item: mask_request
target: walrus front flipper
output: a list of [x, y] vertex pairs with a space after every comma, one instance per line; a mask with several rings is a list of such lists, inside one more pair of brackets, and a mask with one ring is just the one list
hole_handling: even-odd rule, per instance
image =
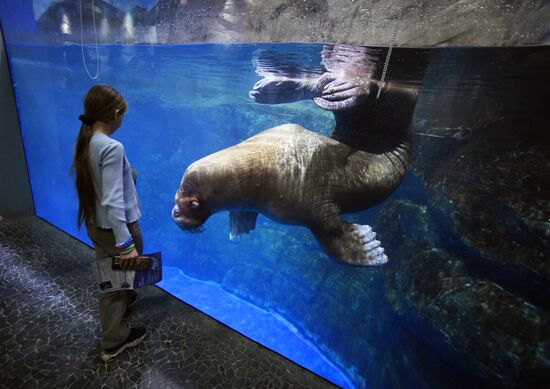
[[319, 96], [314, 98], [314, 102], [322, 109], [333, 111], [338, 111], [352, 109], [365, 101], [370, 92], [370, 83], [379, 61], [379, 50], [377, 49], [355, 46], [336, 44], [338, 45], [325, 45], [322, 54], [322, 64], [326, 71], [319, 79], [317, 83], [317, 88], [320, 92]]
[[245, 234], [255, 229], [258, 213], [250, 211], [229, 211], [230, 229], [230, 239], [233, 240], [239, 235]]
[[255, 84], [249, 93], [249, 97], [257, 103], [266, 104], [274, 104], [289, 103], [303, 100], [312, 99], [319, 95], [319, 91], [316, 87], [321, 69], [313, 69], [296, 62], [292, 57], [288, 58], [280, 53], [263, 50], [259, 50], [254, 53], [253, 62], [257, 74], [263, 78]]
[[252, 90], [249, 93], [249, 97], [257, 103], [268, 104], [276, 104], [296, 102], [297, 101], [311, 99], [319, 95], [316, 89], [316, 80], [307, 78], [291, 78], [284, 76], [277, 76], [267, 76], [255, 83]]
[[332, 258], [350, 265], [365, 266], [375, 266], [384, 264], [388, 261], [388, 257], [384, 254], [384, 250], [380, 245], [380, 241], [375, 239], [376, 234], [370, 226], [346, 223], [338, 218], [338, 220], [332, 220], [331, 223], [325, 224], [311, 229], [318, 241]]
[[335, 111], [345, 110], [354, 108], [365, 100], [370, 92], [370, 75], [357, 75], [349, 76], [345, 74], [341, 74], [337, 75], [330, 72], [327, 72], [320, 77], [317, 86], [321, 91], [320, 97], [314, 97], [314, 102], [321, 108], [326, 110]]

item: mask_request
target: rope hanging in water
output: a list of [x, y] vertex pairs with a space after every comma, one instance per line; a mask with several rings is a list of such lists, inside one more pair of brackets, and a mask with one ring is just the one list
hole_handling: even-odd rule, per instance
[[81, 42], [81, 54], [84, 67], [88, 75], [91, 79], [95, 80], [99, 77], [100, 69], [100, 62], [98, 46], [97, 37], [95, 15], [95, 9], [94, 0], [91, 0], [92, 6], [92, 13], [93, 23], [94, 35], [96, 54], [96, 72], [95, 76], [92, 76], [87, 66], [86, 60], [84, 54], [84, 49], [83, 26], [83, 17], [82, 4], [82, 0], [79, 0], [80, 10], [80, 20]]

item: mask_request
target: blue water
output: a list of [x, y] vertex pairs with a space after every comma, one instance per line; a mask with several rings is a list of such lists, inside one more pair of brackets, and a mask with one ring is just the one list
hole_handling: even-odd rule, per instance
[[306, 337], [286, 319], [275, 311], [262, 309], [225, 291], [222, 286], [217, 283], [197, 280], [188, 276], [176, 267], [164, 266], [163, 270], [165, 275], [163, 281], [158, 285], [184, 301], [191, 301], [205, 313], [211, 316], [262, 344], [267, 345], [273, 350], [343, 387], [353, 387], [353, 383], [342, 371], [323, 355], [314, 343]]
[[[170, 216], [174, 196], [185, 168], [195, 160], [241, 141], [267, 128], [291, 122], [328, 135], [334, 124], [332, 113], [320, 109], [311, 101], [277, 105], [260, 105], [249, 99], [248, 92], [259, 78], [251, 61], [259, 50], [271, 50], [314, 69], [320, 64], [322, 45], [219, 45], [140, 46], [99, 46], [100, 64], [98, 81], [90, 80], [84, 69], [80, 46], [8, 46], [30, 177], [37, 215], [85, 242], [90, 243], [84, 232], [76, 228], [77, 201], [70, 169], [73, 146], [79, 127], [78, 115], [82, 113], [82, 98], [91, 85], [97, 82], [110, 84], [120, 91], [128, 101], [129, 109], [122, 126], [113, 136], [124, 144], [129, 160], [139, 173], [137, 186], [143, 213], [141, 221], [146, 252], [162, 251], [166, 267], [161, 287], [240, 332], [343, 387], [363, 387], [369, 384], [370, 377], [382, 371], [386, 349], [385, 330], [379, 324], [384, 316], [382, 274], [379, 269], [350, 267], [336, 263], [325, 255], [309, 231], [301, 227], [280, 225], [260, 216], [255, 231], [234, 241], [228, 240], [229, 228], [227, 212], [210, 217], [202, 234], [185, 234], [175, 225]], [[95, 49], [87, 46], [84, 52], [90, 72], [96, 74]], [[410, 176], [400, 190], [407, 196], [421, 196]], [[364, 223], [371, 223], [376, 209], [352, 217]]]

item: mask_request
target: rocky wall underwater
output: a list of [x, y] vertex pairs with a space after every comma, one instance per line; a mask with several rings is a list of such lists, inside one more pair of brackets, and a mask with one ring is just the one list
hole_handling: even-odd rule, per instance
[[145, 251], [162, 251], [165, 264], [162, 288], [233, 328], [342, 387], [544, 387], [550, 380], [550, 307], [547, 296], [550, 281], [550, 117], [547, 106], [550, 96], [550, 50], [546, 20], [550, 11], [546, 2], [432, 2], [308, 1], [302, 2], [127, 0], [41, 0], [14, 2], [0, 0], [0, 21], [6, 44], [37, 215], [88, 244], [88, 238], [76, 226], [77, 200], [70, 169], [84, 93], [95, 83], [111, 84], [124, 95], [130, 107], [121, 129], [112, 136], [123, 143], [130, 162], [138, 172], [137, 189], [141, 203]]

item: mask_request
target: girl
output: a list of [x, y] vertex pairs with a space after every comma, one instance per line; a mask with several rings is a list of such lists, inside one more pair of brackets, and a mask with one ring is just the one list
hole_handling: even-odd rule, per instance
[[[120, 126], [127, 109], [127, 105], [123, 97], [114, 89], [106, 85], [95, 85], [88, 92], [84, 100], [84, 114], [78, 117], [83, 122], [76, 142], [73, 165], [76, 175], [76, 187], [79, 200], [78, 225], [85, 223], [88, 235], [94, 244], [97, 260], [119, 255], [123, 269], [132, 269], [139, 265], [138, 257], [142, 252], [143, 243], [138, 219], [141, 215], [133, 174], [122, 144], [110, 137]], [[128, 348], [138, 345], [145, 338], [145, 329], [141, 327], [130, 328], [123, 319], [127, 311], [137, 300], [137, 295], [134, 290], [100, 293], [99, 302], [101, 333], [102, 360], [107, 361], [115, 357]]]

